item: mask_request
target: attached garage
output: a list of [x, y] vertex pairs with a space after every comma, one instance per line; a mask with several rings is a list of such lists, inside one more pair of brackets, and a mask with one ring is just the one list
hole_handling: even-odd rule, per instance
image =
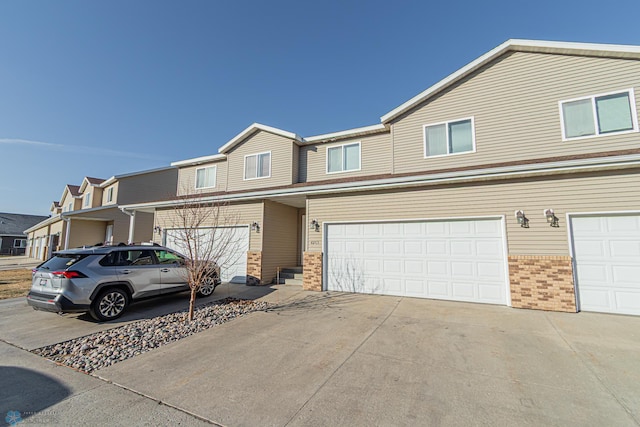
[[[214, 239], [214, 242], [229, 242], [220, 244], [229, 245], [229, 250], [222, 251], [222, 255], [219, 262], [221, 266], [221, 278], [223, 282], [246, 283], [247, 267], [247, 252], [249, 248], [249, 226], [240, 226], [237, 227], [199, 228], [200, 232], [203, 239]], [[179, 252], [184, 254], [188, 253], [180, 242], [180, 229], [167, 229], [164, 234], [164, 245]]]
[[573, 256], [575, 261], [579, 310], [623, 314], [640, 315], [640, 214], [607, 214], [609, 215], [571, 216]]
[[509, 300], [504, 230], [503, 220], [499, 218], [449, 220], [334, 223], [325, 223], [325, 283], [328, 290], [392, 295], [507, 305]]

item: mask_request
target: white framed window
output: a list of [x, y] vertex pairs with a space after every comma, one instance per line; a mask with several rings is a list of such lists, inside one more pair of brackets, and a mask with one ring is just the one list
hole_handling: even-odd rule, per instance
[[87, 193], [84, 197], [84, 200], [83, 207], [89, 207], [91, 203], [91, 193]]
[[638, 131], [638, 126], [634, 90], [629, 89], [621, 91], [583, 97], [559, 102], [562, 132], [562, 139], [567, 140]]
[[337, 146], [327, 147], [327, 162], [326, 171], [328, 174], [352, 171], [359, 171], [361, 168], [361, 145], [359, 141], [355, 143], [350, 143]]
[[474, 152], [475, 152], [475, 142], [474, 117], [450, 121], [424, 125], [424, 157], [427, 158]]
[[106, 202], [109, 203], [113, 201], [113, 193], [114, 187], [110, 187], [107, 189], [107, 193]]
[[269, 178], [271, 174], [271, 152], [265, 152], [245, 156], [244, 161], [244, 179], [246, 180], [262, 178]]
[[25, 239], [14, 239], [13, 247], [16, 248], [26, 248], [27, 244], [27, 240]]
[[73, 209], [73, 202], [70, 202], [67, 207], [67, 211], [72, 211]]
[[196, 168], [196, 177], [195, 188], [198, 189], [211, 188], [216, 186], [216, 180], [217, 166], [212, 166], [208, 167]]

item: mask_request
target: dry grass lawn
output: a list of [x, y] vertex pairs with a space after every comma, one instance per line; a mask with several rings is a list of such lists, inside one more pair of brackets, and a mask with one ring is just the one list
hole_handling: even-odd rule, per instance
[[16, 269], [10, 270], [0, 271], [0, 299], [16, 298], [17, 297], [26, 296], [31, 286], [32, 278], [32, 274], [31, 269]]

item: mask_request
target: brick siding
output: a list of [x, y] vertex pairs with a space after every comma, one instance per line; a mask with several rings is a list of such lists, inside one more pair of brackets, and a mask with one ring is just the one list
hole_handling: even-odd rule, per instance
[[303, 289], [313, 291], [322, 291], [322, 277], [323, 273], [322, 268], [323, 255], [322, 252], [304, 252], [303, 261]]
[[262, 251], [247, 251], [247, 273], [246, 284], [250, 286], [262, 285]]
[[567, 256], [537, 256], [524, 255], [508, 257], [512, 307], [521, 308], [568, 312], [576, 312], [576, 296], [574, 290], [573, 271], [571, 257]]

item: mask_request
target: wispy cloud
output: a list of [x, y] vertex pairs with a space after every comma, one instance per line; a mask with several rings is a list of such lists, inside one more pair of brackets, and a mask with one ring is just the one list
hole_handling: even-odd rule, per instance
[[92, 147], [87, 146], [67, 145], [38, 141], [14, 138], [0, 138], [0, 145], [12, 145], [37, 147], [43, 149], [47, 149], [56, 151], [71, 152], [81, 152], [86, 154], [110, 156], [113, 157], [118, 157], [135, 158], [155, 160], [171, 160], [166, 157], [126, 151], [114, 150]]

